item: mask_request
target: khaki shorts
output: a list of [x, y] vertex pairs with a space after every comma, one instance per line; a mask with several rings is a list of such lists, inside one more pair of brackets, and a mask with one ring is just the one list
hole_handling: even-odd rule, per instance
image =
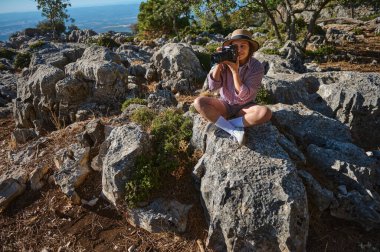
[[227, 118], [232, 118], [237, 116], [237, 115], [243, 108], [252, 106], [256, 105], [256, 103], [252, 101], [241, 105], [231, 105], [229, 104], [225, 101], [220, 99], [220, 100], [224, 105], [226, 109], [227, 113]]

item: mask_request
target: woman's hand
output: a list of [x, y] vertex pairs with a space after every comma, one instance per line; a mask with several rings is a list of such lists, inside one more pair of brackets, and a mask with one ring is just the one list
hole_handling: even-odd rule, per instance
[[238, 74], [239, 64], [239, 57], [238, 55], [236, 62], [227, 61], [223, 61], [222, 63], [227, 65], [233, 74]]

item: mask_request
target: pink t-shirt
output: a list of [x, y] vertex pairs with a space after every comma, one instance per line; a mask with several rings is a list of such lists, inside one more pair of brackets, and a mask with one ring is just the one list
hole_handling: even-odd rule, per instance
[[251, 57], [247, 63], [239, 67], [239, 75], [242, 82], [242, 85], [239, 93], [236, 92], [234, 86], [232, 73], [227, 65], [223, 65], [221, 73], [221, 80], [219, 81], [214, 80], [211, 76], [211, 70], [207, 76], [210, 91], [216, 90], [220, 88], [220, 95], [221, 99], [225, 101], [231, 105], [241, 105], [253, 101], [256, 97], [259, 88], [264, 74], [264, 68], [261, 63], [257, 60], [255, 58]]

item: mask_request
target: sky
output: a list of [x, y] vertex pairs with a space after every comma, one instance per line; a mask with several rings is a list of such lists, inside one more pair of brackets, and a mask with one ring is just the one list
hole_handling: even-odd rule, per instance
[[[0, 13], [19, 12], [24, 12], [37, 11], [36, 2], [35, 0], [0, 0]], [[71, 7], [75, 8], [76, 7], [81, 7], [96, 6], [107, 5], [124, 4], [139, 3], [143, 1], [141, 0], [70, 0], [71, 6]]]

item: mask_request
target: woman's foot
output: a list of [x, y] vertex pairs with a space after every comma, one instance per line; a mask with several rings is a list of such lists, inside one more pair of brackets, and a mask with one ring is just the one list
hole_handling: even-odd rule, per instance
[[244, 128], [236, 128], [237, 129], [233, 130], [233, 133], [232, 134], [238, 143], [239, 145], [243, 145], [245, 143], [246, 139]]

